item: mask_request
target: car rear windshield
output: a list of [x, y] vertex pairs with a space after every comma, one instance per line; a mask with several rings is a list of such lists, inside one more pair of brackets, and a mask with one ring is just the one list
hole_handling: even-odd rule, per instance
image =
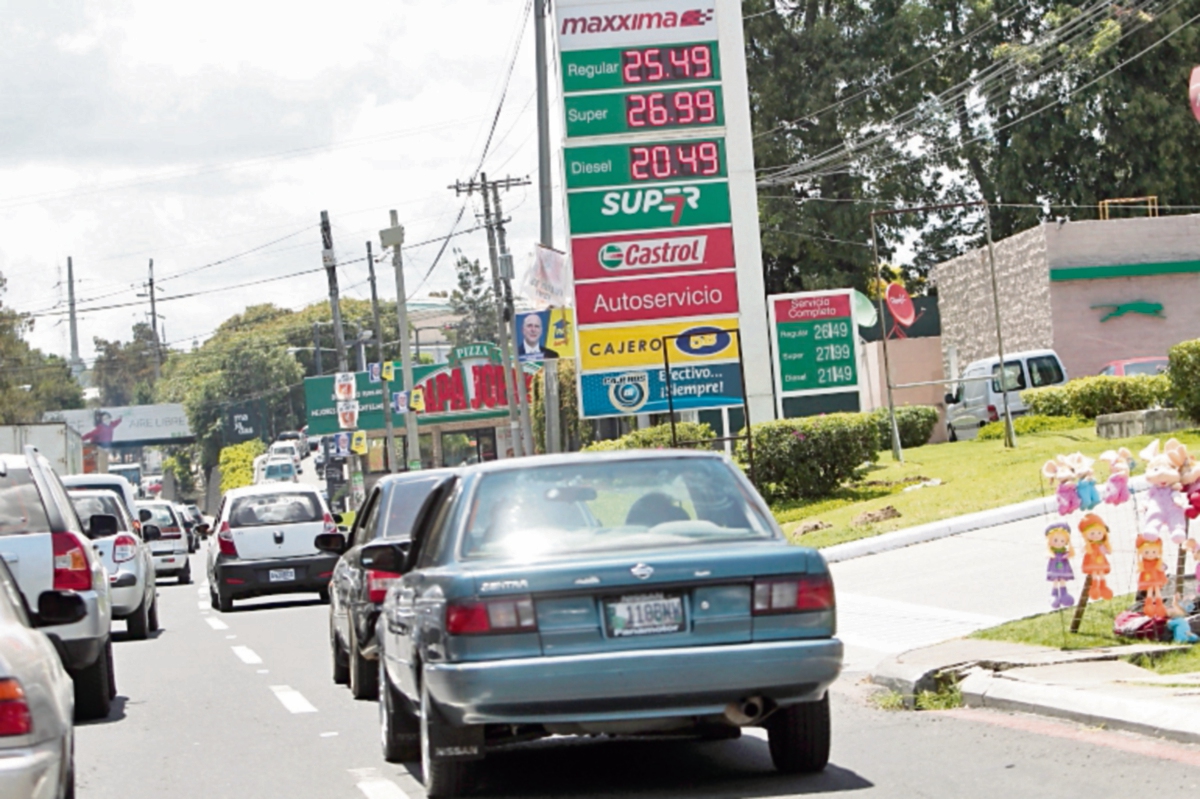
[[229, 521], [231, 527], [249, 527], [265, 525], [320, 522], [324, 515], [320, 501], [316, 494], [291, 492], [274, 494], [261, 494], [236, 498], [231, 507]]
[[271, 464], [266, 467], [266, 475], [268, 478], [275, 477], [289, 477], [294, 475], [294, 466], [289, 463], [285, 464]]
[[1168, 360], [1164, 358], [1160, 360], [1144, 361], [1126, 363], [1124, 367], [1124, 376], [1149, 375], [1157, 375], [1166, 371], [1168, 366]]
[[775, 533], [728, 466], [720, 460], [678, 459], [648, 459], [644, 461], [627, 460], [551, 466], [490, 474], [481, 478], [468, 513], [461, 551], [463, 558], [486, 560], [527, 560], [571, 554], [771, 539]]
[[91, 538], [90, 520], [93, 515], [110, 515], [116, 517], [118, 521], [118, 529], [125, 529], [122, 515], [118, 506], [118, 501], [115, 495], [99, 496], [81, 496], [72, 494], [70, 498], [86, 534]]
[[49, 531], [49, 522], [37, 488], [28, 469], [9, 469], [6, 474], [0, 475], [0, 536], [40, 532]]
[[162, 528], [170, 528], [177, 527], [178, 523], [175, 518], [169, 507], [162, 505], [138, 505], [139, 511], [144, 509], [150, 511], [151, 517], [147, 522]]

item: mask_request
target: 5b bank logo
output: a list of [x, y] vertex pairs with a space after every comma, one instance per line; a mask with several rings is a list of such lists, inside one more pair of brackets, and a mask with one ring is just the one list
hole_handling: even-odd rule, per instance
[[639, 189], [630, 189], [606, 192], [603, 197], [601, 214], [608, 217], [622, 216], [635, 216], [651, 214], [657, 216], [669, 214], [669, 225], [679, 225], [685, 206], [698, 211], [700, 207], [701, 189], [695, 185], [670, 187]]
[[627, 413], [635, 413], [645, 405], [649, 398], [649, 375], [645, 372], [630, 372], [604, 379], [608, 386], [608, 395], [610, 403], [615, 409]]

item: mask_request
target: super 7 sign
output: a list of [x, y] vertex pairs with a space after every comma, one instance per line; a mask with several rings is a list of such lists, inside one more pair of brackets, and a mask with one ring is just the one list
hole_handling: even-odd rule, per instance
[[836, 291], [775, 295], [769, 297], [771, 324], [774, 340], [774, 364], [780, 397], [857, 391], [858, 383], [857, 359], [858, 353], [857, 337], [852, 310], [852, 299], [850, 291]]

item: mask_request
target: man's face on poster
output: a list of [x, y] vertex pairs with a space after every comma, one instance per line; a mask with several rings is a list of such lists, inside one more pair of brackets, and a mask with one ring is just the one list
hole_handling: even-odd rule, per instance
[[543, 329], [542, 323], [540, 315], [532, 314], [525, 317], [523, 324], [523, 336], [527, 346], [531, 347], [540, 346]]

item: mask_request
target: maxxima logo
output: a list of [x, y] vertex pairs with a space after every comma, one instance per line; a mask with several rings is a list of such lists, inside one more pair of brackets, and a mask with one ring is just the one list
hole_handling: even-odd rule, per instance
[[694, 9], [681, 12], [674, 11], [569, 17], [562, 18], [561, 35], [591, 34], [618, 31], [634, 31], [703, 26], [711, 22], [714, 16], [714, 9]]
[[599, 250], [598, 259], [601, 266], [609, 270], [632, 269], [659, 267], [697, 266], [704, 264], [708, 235], [697, 235], [624, 242], [612, 242], [605, 245]]

